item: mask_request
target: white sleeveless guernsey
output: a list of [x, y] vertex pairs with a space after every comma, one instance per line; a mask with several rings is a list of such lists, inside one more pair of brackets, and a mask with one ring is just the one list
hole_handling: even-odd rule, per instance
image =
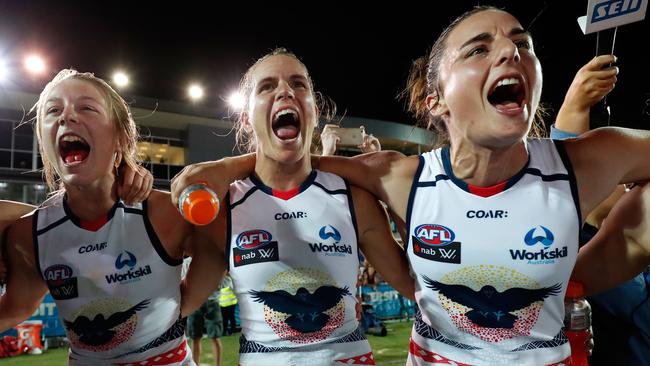
[[570, 347], [563, 332], [564, 294], [577, 257], [579, 228], [581, 222], [574, 174], [561, 142], [555, 143], [550, 140], [528, 140], [529, 162], [519, 173], [505, 183], [502, 191], [486, 198], [469, 192], [468, 185], [453, 175], [448, 147], [422, 154], [409, 199], [406, 224], [409, 237], [407, 251], [412, 270], [417, 274], [416, 298], [419, 309], [412, 331], [409, 359], [411, 365], [452, 364], [491, 365], [538, 365], [561, 364], [570, 356]]
[[229, 268], [240, 307], [242, 333], [239, 364], [243, 366], [258, 365], [298, 365], [323, 366], [351, 364], [374, 365], [369, 344], [358, 328], [355, 312], [355, 291], [359, 264], [355, 216], [349, 186], [342, 178], [322, 171], [312, 171], [305, 182], [290, 192], [276, 192], [253, 176], [231, 184], [228, 199], [229, 240], [226, 251]]
[[118, 365], [123, 364], [154, 365], [180, 365], [193, 364], [184, 336], [184, 327], [180, 319], [180, 278], [182, 261], [171, 258], [165, 251], [148, 219], [146, 201], [136, 206], [127, 206], [119, 200], [108, 213], [107, 222], [95, 231], [83, 228], [83, 224], [69, 209], [62, 195], [57, 195], [44, 202], [35, 213], [33, 233], [36, 257], [39, 269], [55, 301], [70, 342], [70, 365]]

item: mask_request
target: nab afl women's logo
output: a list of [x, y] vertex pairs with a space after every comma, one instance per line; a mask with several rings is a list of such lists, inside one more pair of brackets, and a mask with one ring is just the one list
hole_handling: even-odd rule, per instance
[[251, 230], [240, 233], [236, 240], [236, 244], [239, 249], [249, 250], [265, 246], [271, 242], [272, 236], [270, 233], [264, 230], [258, 230]]
[[448, 263], [460, 264], [461, 260], [461, 242], [454, 242], [455, 234], [451, 229], [441, 225], [435, 224], [424, 224], [416, 227], [412, 237], [412, 243], [413, 253], [419, 257], [434, 261]]

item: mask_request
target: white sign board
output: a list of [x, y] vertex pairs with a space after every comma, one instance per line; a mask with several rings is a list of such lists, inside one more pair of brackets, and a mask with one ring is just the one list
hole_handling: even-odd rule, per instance
[[634, 22], [643, 20], [645, 16], [648, 0], [588, 0], [587, 16], [578, 17], [578, 23], [584, 34], [588, 34]]

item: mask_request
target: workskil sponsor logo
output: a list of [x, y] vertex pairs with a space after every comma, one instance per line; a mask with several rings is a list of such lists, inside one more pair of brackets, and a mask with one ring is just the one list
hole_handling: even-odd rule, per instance
[[74, 277], [72, 268], [66, 265], [60, 264], [56, 264], [46, 268], [43, 274], [50, 292], [53, 298], [57, 300], [64, 300], [78, 297], [78, 292], [77, 277]]
[[461, 243], [454, 241], [455, 235], [453, 230], [442, 225], [436, 224], [422, 224], [415, 228], [412, 235], [412, 248], [414, 254], [422, 258], [439, 262], [459, 264], [461, 261]]
[[555, 260], [563, 258], [568, 255], [568, 250], [567, 246], [560, 247], [556, 246], [552, 248], [555, 238], [551, 230], [543, 226], [539, 226], [530, 229], [525, 235], [523, 241], [527, 247], [534, 247], [534, 249], [517, 249], [519, 250], [509, 249], [512, 260], [527, 261], [528, 264], [551, 264], [555, 263]]
[[257, 229], [255, 230], [248, 230], [243, 232], [238, 235], [235, 241], [235, 247], [233, 247], [233, 258], [234, 266], [237, 267], [257, 263], [266, 262], [279, 261], [279, 253], [277, 241], [273, 241], [271, 233], [264, 230]]
[[122, 270], [123, 271], [105, 275], [105, 278], [108, 284], [118, 283], [123, 284], [139, 281], [142, 277], [150, 275], [152, 272], [150, 265], [141, 266], [136, 269], [137, 261], [136, 256], [132, 253], [125, 250], [116, 257], [115, 263], [115, 267], [118, 271]]
[[320, 239], [323, 239], [320, 242], [308, 243], [310, 250], [314, 253], [323, 254], [329, 256], [344, 256], [352, 254], [352, 245], [341, 243], [342, 237], [338, 229], [330, 225], [326, 225], [321, 227], [318, 234]]

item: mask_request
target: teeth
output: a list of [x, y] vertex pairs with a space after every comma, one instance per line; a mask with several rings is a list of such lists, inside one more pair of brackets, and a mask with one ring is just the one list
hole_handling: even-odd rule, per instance
[[505, 85], [508, 85], [519, 84], [519, 80], [516, 78], [506, 78], [508, 79], [503, 79], [498, 82], [496, 86], [497, 87]]
[[276, 119], [283, 115], [288, 114], [293, 114], [297, 116], [297, 112], [291, 109], [285, 109], [276, 113], [274, 120], [275, 119]]
[[61, 141], [68, 142], [84, 142], [85, 144], [84, 140], [77, 136], [73, 135], [67, 135], [63, 137], [62, 137]]

